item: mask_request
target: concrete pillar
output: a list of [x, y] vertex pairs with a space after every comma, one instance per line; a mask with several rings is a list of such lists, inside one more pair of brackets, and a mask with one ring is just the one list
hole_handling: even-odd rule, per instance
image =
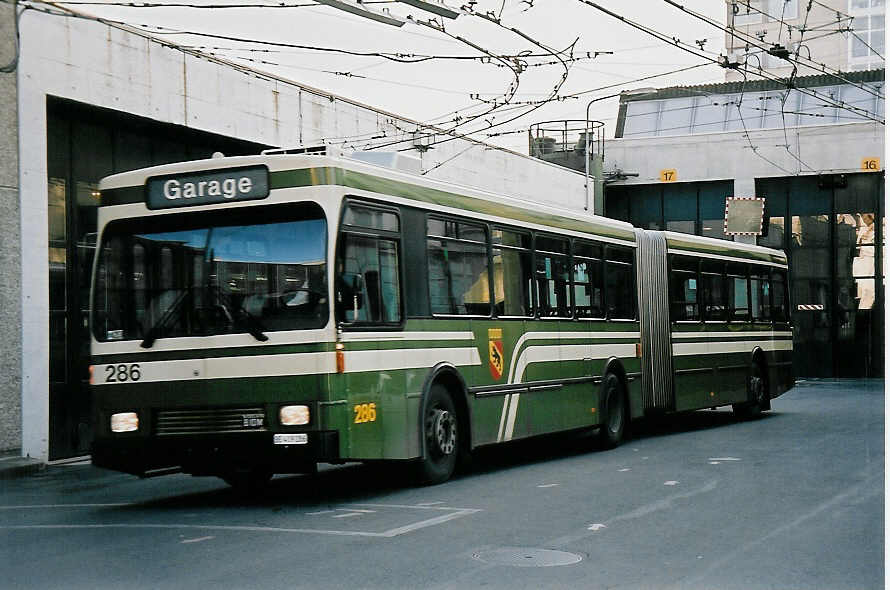
[[0, 93], [0, 377], [0, 452], [22, 449], [21, 373], [22, 349], [21, 292], [19, 179], [17, 93], [17, 39], [15, 23], [15, 5], [8, 3], [0, 3]]

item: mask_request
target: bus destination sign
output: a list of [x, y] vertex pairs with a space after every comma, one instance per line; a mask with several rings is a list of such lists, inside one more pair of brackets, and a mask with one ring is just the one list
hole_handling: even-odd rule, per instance
[[266, 198], [269, 193], [268, 168], [261, 165], [202, 172], [160, 176], [149, 178], [146, 184], [147, 206], [151, 209], [160, 209]]

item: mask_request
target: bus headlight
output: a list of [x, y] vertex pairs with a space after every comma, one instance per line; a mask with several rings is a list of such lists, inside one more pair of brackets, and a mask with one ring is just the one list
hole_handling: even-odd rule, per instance
[[139, 427], [139, 420], [137, 412], [124, 412], [113, 414], [110, 419], [110, 423], [111, 431], [116, 433], [131, 432], [137, 431]]
[[279, 416], [280, 424], [286, 426], [295, 426], [308, 424], [310, 420], [310, 411], [308, 406], [304, 405], [289, 405], [280, 407]]

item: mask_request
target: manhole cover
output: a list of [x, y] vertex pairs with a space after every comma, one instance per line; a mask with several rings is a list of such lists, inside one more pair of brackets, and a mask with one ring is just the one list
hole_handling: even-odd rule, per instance
[[506, 547], [498, 549], [477, 552], [472, 555], [476, 559], [490, 564], [523, 567], [544, 567], [570, 565], [581, 561], [582, 557], [576, 554], [562, 551], [534, 548]]

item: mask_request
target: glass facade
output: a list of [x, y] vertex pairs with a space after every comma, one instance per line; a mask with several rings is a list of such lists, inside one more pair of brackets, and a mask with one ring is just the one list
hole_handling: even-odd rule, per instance
[[766, 198], [770, 230], [768, 236], [757, 240], [762, 245], [786, 249], [789, 255], [792, 310], [795, 341], [794, 361], [796, 375], [815, 377], [875, 377], [883, 375], [884, 342], [883, 337], [883, 276], [877, 273], [882, 258], [883, 172], [844, 175], [806, 176], [790, 178], [759, 179], [755, 182], [757, 195]]
[[607, 185], [605, 197], [605, 216], [627, 221], [638, 227], [656, 230], [666, 230], [725, 239], [723, 224], [726, 197], [733, 194], [733, 180], [720, 181], [680, 183], [668, 183], [653, 185]]
[[[874, 377], [883, 375], [884, 342], [883, 329], [883, 264], [884, 222], [883, 217], [884, 173], [855, 174], [756, 179], [756, 195], [765, 198], [769, 232], [757, 240], [760, 245], [784, 250], [789, 255], [792, 316], [794, 328], [794, 372], [799, 377]], [[733, 195], [733, 181], [716, 181], [651, 185], [607, 185], [605, 215], [648, 229], [665, 230], [722, 238], [726, 196]], [[677, 301], [674, 306], [683, 306], [685, 302]]]
[[106, 175], [151, 165], [209, 157], [215, 150], [231, 155], [257, 153], [266, 147], [77, 103], [51, 97], [47, 99], [48, 241], [50, 324], [49, 360], [50, 374], [49, 393], [50, 437], [49, 456], [51, 460], [87, 454], [91, 440], [88, 380], [89, 335], [88, 331], [89, 285], [97, 232], [98, 181]]

